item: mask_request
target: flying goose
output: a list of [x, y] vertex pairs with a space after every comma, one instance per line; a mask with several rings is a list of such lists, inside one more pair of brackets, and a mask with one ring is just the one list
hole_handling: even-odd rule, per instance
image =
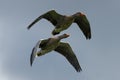
[[51, 10], [41, 15], [32, 22], [27, 28], [29, 29], [37, 22], [43, 18], [51, 22], [55, 27], [55, 28], [52, 32], [53, 35], [59, 34], [61, 31], [65, 30], [70, 27], [70, 26], [73, 22], [78, 24], [79, 27], [82, 31], [86, 38], [86, 39], [90, 39], [91, 37], [91, 31], [89, 22], [85, 14], [84, 14], [80, 12], [78, 12], [70, 16], [62, 15], [58, 13], [54, 10]]
[[[36, 45], [33, 49], [31, 54], [30, 61], [31, 67], [33, 62], [35, 58], [36, 57], [41, 56], [47, 54], [49, 52], [53, 51], [53, 50], [59, 53], [65, 57], [66, 57], [66, 58], [76, 70], [78, 72], [80, 72], [82, 70], [77, 59], [77, 58], [69, 44], [70, 43], [60, 42], [61, 39], [69, 37], [69, 35], [67, 34], [62, 34], [64, 35], [57, 36], [42, 40], [38, 41]], [[37, 51], [37, 48], [41, 48], [41, 50], [39, 51]]]

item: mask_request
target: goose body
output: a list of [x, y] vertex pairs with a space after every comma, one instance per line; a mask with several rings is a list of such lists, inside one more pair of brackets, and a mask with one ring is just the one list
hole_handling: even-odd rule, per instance
[[[30, 59], [31, 67], [32, 65], [32, 64], [36, 56], [41, 56], [48, 53], [52, 51], [55, 51], [59, 53], [65, 57], [66, 57], [66, 58], [76, 70], [78, 72], [80, 72], [82, 70], [77, 59], [77, 58], [74, 53], [72, 49], [69, 44], [64, 42], [60, 42], [61, 39], [69, 37], [69, 35], [68, 34], [64, 34], [59, 36], [58, 36], [46, 39], [39, 41], [38, 42], [34, 48], [33, 48]], [[37, 48], [41, 48], [41, 50], [39, 51], [37, 51]]]
[[91, 31], [89, 22], [87, 18], [83, 13], [79, 12], [76, 13], [70, 16], [62, 15], [58, 13], [54, 10], [51, 10], [41, 15], [32, 22], [27, 28], [29, 29], [37, 22], [43, 18], [51, 22], [55, 27], [53, 31], [52, 32], [53, 35], [59, 34], [60, 32], [69, 28], [72, 23], [77, 23], [79, 27], [82, 31], [86, 38], [86, 39], [90, 39], [91, 37]]

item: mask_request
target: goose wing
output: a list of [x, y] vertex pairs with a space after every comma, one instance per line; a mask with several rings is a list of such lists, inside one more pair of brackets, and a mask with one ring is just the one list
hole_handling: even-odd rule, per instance
[[91, 33], [90, 24], [86, 16], [84, 15], [80, 15], [76, 17], [74, 21], [74, 22], [78, 24], [79, 27], [82, 31], [86, 38], [86, 39], [90, 39], [91, 37]]
[[37, 54], [37, 47], [38, 49], [40, 42], [41, 44], [41, 40], [39, 40], [35, 46], [34, 48], [33, 46], [32, 52], [30, 58], [30, 63], [32, 67], [32, 64]]
[[60, 44], [55, 50], [55, 51], [60, 53], [61, 54], [65, 57], [66, 57], [66, 58], [76, 70], [78, 72], [80, 72], [82, 70], [77, 59], [77, 58], [69, 44], [67, 43], [60, 42]]
[[60, 18], [63, 16], [59, 14], [54, 10], [51, 10], [47, 12], [42, 15], [41, 15], [32, 22], [27, 28], [29, 29], [36, 23], [41, 19], [43, 18], [48, 20], [49, 21], [55, 26], [57, 23], [57, 22], [59, 19]]
[[34, 60], [37, 55], [37, 50], [38, 52], [37, 48], [45, 49], [43, 48], [47, 46], [45, 45], [49, 42], [50, 38], [43, 40], [39, 40], [35, 46], [34, 48], [33, 46], [32, 52], [30, 58], [30, 63], [32, 67], [32, 64]]

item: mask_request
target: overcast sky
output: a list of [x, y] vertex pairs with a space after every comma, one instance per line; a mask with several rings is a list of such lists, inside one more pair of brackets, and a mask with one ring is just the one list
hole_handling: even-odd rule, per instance
[[[65, 0], [0, 0], [0, 80], [120, 80], [120, 14], [120, 0]], [[87, 17], [90, 23], [91, 27], [92, 35], [92, 39], [88, 40], [86, 40], [83, 34], [75, 23], [72, 24], [70, 28], [62, 32], [61, 34], [66, 33], [72, 35], [68, 38], [61, 41], [69, 42], [78, 59], [80, 64], [82, 68], [82, 72], [78, 73], [75, 70], [63, 56], [54, 51], [41, 57], [37, 58], [36, 59], [32, 67], [30, 66], [30, 62], [29, 62], [31, 51], [34, 46], [39, 39], [45, 39], [51, 37], [51, 31], [52, 31], [54, 27], [51, 23], [44, 19], [43, 19], [32, 27], [30, 30], [27, 30], [27, 27], [35, 18], [51, 9], [55, 9], [58, 13], [65, 15], [71, 15], [77, 12], [83, 12]]]

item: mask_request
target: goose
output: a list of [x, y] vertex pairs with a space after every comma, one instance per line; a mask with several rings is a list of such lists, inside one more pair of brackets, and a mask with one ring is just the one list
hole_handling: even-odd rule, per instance
[[41, 15], [32, 22], [27, 28], [29, 29], [36, 23], [43, 18], [51, 22], [55, 27], [53, 31], [52, 32], [53, 35], [59, 34], [60, 32], [69, 28], [72, 23], [77, 23], [77, 24], [82, 31], [86, 38], [87, 39], [91, 39], [91, 33], [90, 24], [85, 14], [84, 14], [80, 12], [78, 12], [70, 16], [62, 15], [58, 13], [54, 10], [51, 10]]
[[[69, 35], [67, 34], [62, 34], [64, 35], [55, 36], [47, 39], [41, 40], [38, 41], [36, 45], [32, 50], [32, 52], [30, 57], [30, 61], [31, 67], [35, 58], [36, 57], [44, 55], [52, 51], [55, 51], [59, 53], [65, 57], [66, 57], [66, 58], [69, 62], [76, 70], [78, 72], [80, 72], [82, 70], [80, 66], [76, 56], [73, 51], [70, 45], [69, 44], [69, 43], [59, 41], [61, 40], [61, 39], [69, 37]], [[38, 51], [37, 52], [37, 48], [42, 48]]]

